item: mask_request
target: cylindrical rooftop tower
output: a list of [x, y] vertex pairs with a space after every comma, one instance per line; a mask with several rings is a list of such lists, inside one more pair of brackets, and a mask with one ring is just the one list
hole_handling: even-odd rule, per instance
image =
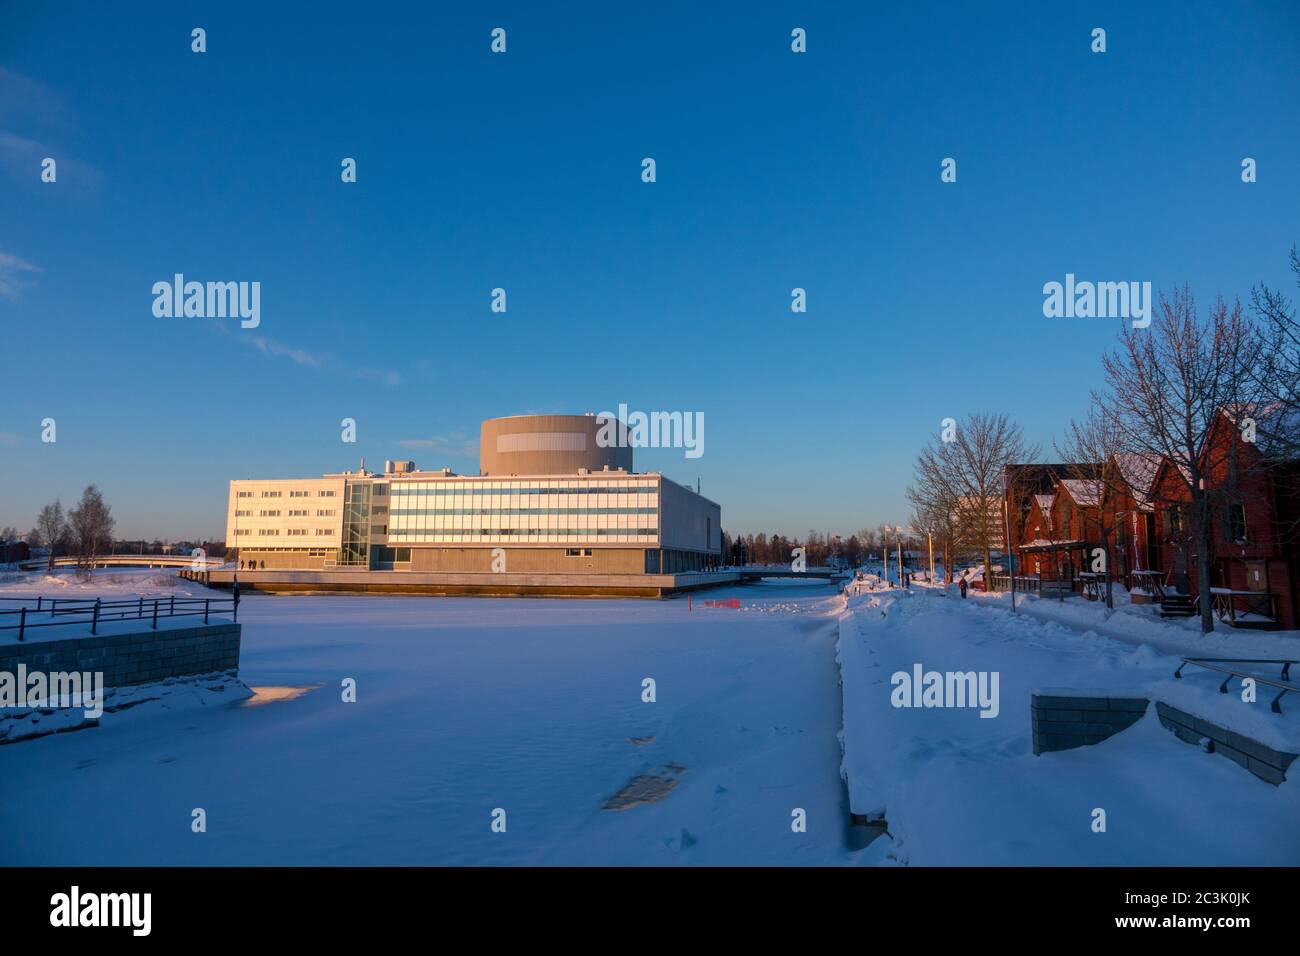
[[524, 415], [490, 419], [482, 422], [480, 438], [480, 474], [488, 476], [575, 474], [582, 470], [594, 471], [622, 469], [630, 473], [633, 467], [632, 451], [625, 425], [615, 419], [606, 419], [591, 415]]

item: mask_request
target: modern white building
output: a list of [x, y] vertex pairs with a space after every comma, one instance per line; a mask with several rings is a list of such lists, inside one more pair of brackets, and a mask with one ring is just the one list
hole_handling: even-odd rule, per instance
[[602, 419], [591, 416], [516, 416], [482, 423], [479, 476], [457, 475], [446, 469], [424, 473], [408, 461], [387, 461], [383, 473], [361, 470], [308, 479], [235, 480], [230, 483], [226, 542], [239, 569], [306, 570], [355, 569], [376, 571], [613, 574], [667, 574], [715, 567], [721, 555], [720, 506], [659, 473], [634, 473], [630, 446], [602, 448], [596, 440]]

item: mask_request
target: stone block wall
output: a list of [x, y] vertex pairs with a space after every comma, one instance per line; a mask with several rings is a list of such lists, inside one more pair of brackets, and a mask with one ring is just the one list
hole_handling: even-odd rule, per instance
[[1031, 698], [1034, 754], [1057, 751], [1098, 743], [1136, 723], [1145, 714], [1149, 701], [1145, 698], [1135, 698], [1082, 695], [1058, 695], [1034, 694]]
[[1293, 753], [1275, 750], [1253, 739], [1234, 732], [1167, 704], [1157, 701], [1156, 708], [1158, 717], [1162, 725], [1171, 730], [1183, 741], [1194, 745], [1208, 740], [1207, 749], [1232, 760], [1259, 778], [1275, 785], [1284, 782], [1287, 769], [1297, 756]]
[[145, 683], [166, 678], [238, 670], [242, 626], [228, 621], [190, 627], [151, 629], [130, 633], [0, 644], [0, 670], [16, 674], [19, 664], [25, 664], [28, 671], [57, 672], [103, 672], [105, 686], [111, 687]]

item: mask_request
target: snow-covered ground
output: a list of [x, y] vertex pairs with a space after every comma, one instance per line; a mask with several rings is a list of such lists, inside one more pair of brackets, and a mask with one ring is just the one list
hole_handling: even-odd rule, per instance
[[[1260, 781], [1230, 761], [1181, 742], [1158, 723], [1153, 706], [1139, 723], [1098, 745], [1033, 757], [1030, 694], [1061, 687], [1164, 699], [1217, 716], [1266, 725], [1276, 742], [1300, 743], [1300, 705], [1279, 716], [1269, 712], [1266, 687], [1255, 705], [1218, 692], [1218, 677], [1189, 668], [1177, 683], [1171, 676], [1190, 646], [1223, 657], [1290, 657], [1293, 637], [1237, 633], [1202, 638], [1177, 625], [1152, 624], [1180, 653], [1174, 657], [1131, 634], [1127, 640], [1100, 634], [1079, 622], [1101, 617], [1095, 606], [1069, 600], [1056, 612], [1079, 617], [1066, 626], [1025, 613], [1012, 616], [1008, 600], [961, 598], [919, 588], [909, 595], [897, 591], [849, 598], [842, 623], [840, 649], [845, 691], [845, 764], [854, 812], [886, 817], [893, 861], [911, 865], [1084, 864], [1141, 865], [1300, 864], [1300, 782], [1294, 777], [1278, 788]], [[998, 672], [1000, 707], [997, 717], [983, 718], [971, 708], [895, 708], [891, 702], [893, 674], [912, 671], [917, 663], [927, 671]], [[1106, 831], [1094, 832], [1097, 809], [1105, 811]]]
[[[1267, 711], [1267, 689], [1254, 706], [1217, 692], [1218, 677], [1191, 669], [1171, 680], [1182, 655], [1292, 657], [1297, 635], [1223, 631], [1203, 638], [1194, 627], [1080, 601], [1024, 600], [1013, 617], [1006, 595], [940, 596], [937, 589], [867, 591], [847, 599], [821, 583], [776, 581], [663, 601], [249, 595], [243, 603], [242, 687], [180, 687], [106, 716], [98, 727], [0, 747], [0, 863], [35, 864], [1117, 864], [1300, 864], [1300, 782], [1273, 788], [1226, 759], [1180, 742], [1153, 715], [1100, 745], [1032, 756], [1029, 694], [1058, 687], [1158, 697], [1290, 750], [1300, 748], [1300, 706], [1289, 696], [1280, 717]], [[998, 716], [982, 719], [975, 709], [893, 707], [891, 676], [918, 664], [926, 670], [998, 672]], [[103, 572], [91, 583], [34, 575], [0, 586], [0, 594], [207, 594], [165, 572]], [[849, 811], [886, 818], [890, 833], [861, 851], [848, 831]], [[206, 811], [207, 833], [191, 832], [193, 809]], [[356, 679], [357, 703], [341, 700], [344, 679]], [[656, 702], [642, 702], [644, 678], [655, 679]], [[790, 828], [795, 810], [806, 812], [807, 833]], [[491, 830], [496, 808], [505, 809], [506, 832]], [[1106, 832], [1092, 829], [1098, 808], [1106, 812]]]
[[[100, 727], [0, 747], [0, 864], [848, 864], [875, 859], [876, 850], [848, 850], [846, 797], [842, 779], [834, 590], [825, 586], [771, 584], [708, 592], [709, 599], [741, 598], [740, 610], [671, 601], [381, 597], [246, 597], [239, 614], [244, 627], [240, 677], [257, 694], [251, 701], [170, 708], [157, 701], [106, 718]], [[145, 574], [98, 575], [89, 593], [131, 592]], [[50, 582], [36, 580], [0, 589], [3, 595], [51, 591]], [[191, 832], [193, 809], [206, 810], [207, 833]], [[342, 702], [341, 682], [356, 679], [357, 703]], [[792, 810], [807, 813], [807, 833], [792, 832]], [[642, 702], [643, 678], [656, 681], [656, 703]], [[506, 810], [506, 833], [490, 829], [495, 808]], [[178, 593], [203, 591], [182, 581]], [[172, 593], [166, 581], [148, 586]]]

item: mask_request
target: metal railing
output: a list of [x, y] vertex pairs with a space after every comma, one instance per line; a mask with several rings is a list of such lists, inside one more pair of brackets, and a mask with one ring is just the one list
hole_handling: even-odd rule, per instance
[[209, 623], [210, 614], [227, 611], [237, 623], [239, 596], [237, 592], [230, 597], [198, 598], [177, 596], [110, 600], [82, 598], [0, 598], [0, 601], [14, 601], [27, 602], [15, 609], [0, 607], [0, 631], [17, 630], [19, 642], [25, 641], [26, 631], [32, 628], [89, 624], [91, 635], [97, 634], [99, 623], [126, 620], [150, 620], [152, 629], [156, 630], [159, 618], [202, 616], [204, 624]]
[[[1297, 692], [1297, 688], [1290, 684], [1290, 669], [1292, 664], [1300, 663], [1300, 661], [1289, 659], [1252, 659], [1184, 658], [1174, 674], [1175, 678], [1181, 679], [1183, 667], [1190, 664], [1227, 675], [1218, 689], [1221, 694], [1227, 694], [1230, 681], [1234, 677], [1253, 680], [1258, 683], [1281, 690], [1271, 703], [1270, 708], [1274, 713], [1282, 714], [1280, 702], [1287, 692]], [[1251, 674], [1232, 668], [1217, 666], [1221, 664], [1245, 664], [1243, 663], [1282, 664], [1280, 679], [1288, 683], [1283, 683]]]
[[[1041, 596], [1047, 592], [1054, 596], [1059, 592], [1072, 593], [1074, 580], [1065, 578], [1045, 578], [1039, 575], [1015, 575], [1015, 585], [1017, 593], [1033, 593]], [[1006, 591], [1010, 589], [1011, 577], [1005, 574], [996, 574], [991, 576], [991, 580], [994, 591]]]

